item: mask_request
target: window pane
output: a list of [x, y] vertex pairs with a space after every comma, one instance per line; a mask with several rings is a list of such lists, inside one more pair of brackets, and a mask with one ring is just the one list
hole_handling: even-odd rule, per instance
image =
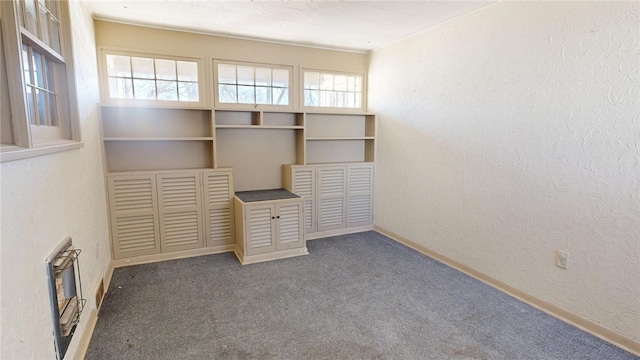
[[255, 97], [254, 90], [255, 88], [251, 86], [238, 86], [238, 103], [253, 104], [255, 103]]
[[334, 105], [334, 92], [330, 91], [320, 91], [320, 106], [325, 107], [333, 107]]
[[35, 108], [36, 110], [35, 101], [35, 94], [34, 90], [31, 86], [27, 86], [27, 95], [26, 99], [27, 101], [28, 115], [30, 124], [35, 125], [36, 125], [36, 121]]
[[40, 9], [40, 34], [39, 38], [46, 44], [50, 44], [49, 35], [49, 27], [48, 29], [49, 21], [49, 17], [47, 9], [43, 6], [41, 4]]
[[271, 69], [265, 68], [256, 68], [255, 71], [256, 80], [255, 84], [258, 85], [267, 86], [271, 86]]
[[133, 93], [132, 88], [133, 88], [131, 79], [123, 78], [115, 78], [111, 77], [108, 79], [109, 83], [109, 95], [111, 98], [132, 99], [133, 97]]
[[[133, 78], [152, 79], [155, 77], [155, 73], [153, 59], [146, 58], [132, 57], [131, 60], [131, 64], [133, 72]], [[138, 97], [136, 91], [136, 99]]]
[[157, 100], [169, 100], [178, 101], [177, 82], [173, 81], [165, 81], [157, 80]]
[[45, 92], [35, 88], [36, 94], [37, 107], [38, 123], [40, 125], [48, 125], [47, 118], [47, 114], [48, 112], [46, 106], [46, 94]]
[[362, 107], [361, 100], [361, 93], [357, 93], [359, 94], [356, 94], [355, 103], [354, 107], [357, 108], [358, 108]]
[[273, 94], [273, 104], [278, 105], [289, 105], [289, 94], [288, 89], [284, 88], [272, 88]]
[[58, 17], [57, 2], [53, 0], [47, 0], [47, 4], [46, 6], [53, 16]]
[[31, 70], [31, 60], [29, 54], [29, 49], [26, 45], [22, 45], [22, 53], [23, 67], [25, 82], [28, 84], [34, 84], [34, 81], [32, 77]]
[[178, 80], [187, 81], [198, 82], [198, 72], [197, 63], [193, 62], [177, 61], [177, 68]]
[[287, 70], [277, 69], [273, 69], [273, 86], [276, 87], [283, 87], [288, 88], [289, 86], [289, 71]]
[[256, 94], [255, 104], [271, 104], [271, 100], [270, 97], [271, 93], [270, 91], [271, 87], [257, 87], [255, 88]]
[[172, 60], [167, 60], [157, 59], [155, 60], [156, 68], [156, 78], [164, 80], [177, 80], [176, 71], [176, 62]]
[[218, 91], [219, 101], [222, 103], [237, 103], [236, 89], [236, 85], [228, 85], [220, 84], [218, 87]]
[[317, 72], [305, 72], [304, 75], [304, 88], [307, 89], [319, 89], [320, 79], [320, 74]]
[[350, 91], [356, 91], [355, 84], [355, 77], [351, 76], [349, 76], [348, 79], [348, 83], [347, 90]]
[[187, 82], [178, 82], [179, 101], [195, 101], [195, 102], [199, 101], [199, 91], [197, 83]]
[[334, 89], [333, 84], [333, 78], [334, 78], [333, 74], [321, 74], [320, 77], [320, 89], [323, 90], [332, 90]]
[[339, 107], [347, 107], [346, 100], [346, 92], [335, 92], [335, 102], [334, 106]]
[[33, 34], [38, 36], [38, 28], [36, 10], [36, 0], [25, 0], [24, 4], [25, 6], [26, 28]]
[[254, 85], [254, 68], [252, 67], [242, 66], [238, 66], [237, 68], [238, 84], [247, 85]]
[[358, 77], [360, 76], [356, 77], [355, 78], [355, 91], [358, 92], [362, 92], [362, 77]]
[[45, 59], [45, 75], [46, 84], [45, 88], [55, 93], [55, 89], [54, 74], [56, 64], [52, 61], [47, 59]]
[[50, 122], [52, 126], [59, 126], [57, 112], [57, 108], [56, 104], [57, 98], [55, 94], [50, 93], [49, 96], [49, 103], [48, 101], [49, 106]]
[[42, 88], [47, 88], [44, 81], [45, 71], [43, 60], [44, 60], [44, 56], [32, 49], [32, 55], [33, 53], [32, 62], [32, 69], [34, 70], [35, 84], [36, 85]]
[[346, 91], [347, 89], [347, 77], [343, 75], [335, 75], [334, 80], [334, 90], [341, 91]]
[[307, 106], [319, 106], [319, 95], [318, 91], [312, 90], [305, 90], [304, 93], [304, 105]]
[[236, 84], [236, 66], [232, 65], [225, 65], [222, 64], [218, 65], [218, 82], [222, 84]]
[[147, 80], [133, 79], [134, 91], [134, 95], [135, 99], [139, 99], [154, 100], [156, 99], [156, 94], [155, 81], [151, 80]]
[[110, 55], [106, 55], [107, 63], [107, 71], [109, 76], [131, 77], [130, 57], [126, 56]]
[[60, 24], [54, 20], [52, 20], [51, 25], [51, 47], [56, 51], [59, 53], [61, 52], [60, 37]]

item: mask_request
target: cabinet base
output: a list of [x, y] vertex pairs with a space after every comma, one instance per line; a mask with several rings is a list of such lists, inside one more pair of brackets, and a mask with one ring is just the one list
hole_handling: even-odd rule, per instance
[[234, 251], [234, 245], [228, 244], [230, 245], [221, 245], [209, 247], [187, 250], [165, 253], [156, 254], [120, 259], [112, 260], [112, 264], [113, 268], [135, 265], [164, 261], [207, 255], [217, 254], [227, 252]]
[[369, 231], [374, 229], [373, 224], [369, 225], [359, 226], [354, 227], [350, 227], [332, 230], [319, 232], [309, 233], [305, 233], [305, 241], [318, 239], [335, 236], [350, 234], [360, 232]]
[[262, 262], [287, 258], [303, 255], [309, 255], [307, 247], [285, 250], [268, 253], [256, 255], [244, 255], [238, 248], [234, 249], [234, 253], [242, 265], [245, 265]]

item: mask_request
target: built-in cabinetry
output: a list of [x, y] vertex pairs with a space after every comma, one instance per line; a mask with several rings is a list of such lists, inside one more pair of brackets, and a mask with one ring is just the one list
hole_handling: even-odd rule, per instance
[[373, 195], [374, 163], [363, 162], [359, 163], [308, 165], [283, 165], [283, 184], [284, 188], [302, 197], [305, 203], [305, 236], [306, 240], [337, 234], [367, 230], [373, 227]]
[[[371, 114], [346, 114], [226, 109], [199, 107], [143, 106], [130, 104], [105, 104], [100, 106], [104, 161], [108, 192], [113, 255], [117, 259], [167, 253], [184, 256], [232, 250], [236, 243], [234, 220], [239, 214], [233, 210], [233, 192], [270, 189], [283, 187], [300, 196], [285, 208], [242, 203], [242, 214], [252, 217], [265, 213], [290, 219], [294, 207], [299, 207], [300, 224], [303, 228], [302, 240], [372, 228], [373, 188], [373, 164], [375, 157], [375, 116]], [[307, 248], [291, 245], [283, 234], [282, 222], [274, 221], [273, 226], [276, 251], [287, 251], [287, 243], [296, 249]], [[259, 256], [258, 247], [243, 256]], [[244, 237], [247, 226], [241, 226]]]
[[304, 237], [304, 222], [303, 218], [304, 206], [301, 198], [285, 190], [280, 189], [274, 190], [238, 192], [234, 198], [234, 207], [236, 222], [236, 255], [242, 264], [246, 264], [295, 256], [308, 254]]
[[228, 169], [216, 170], [186, 170], [180, 171], [146, 172], [135, 174], [115, 174], [107, 176], [113, 253], [115, 259], [219, 246], [219, 250], [231, 250], [234, 242], [233, 231], [232, 202], [233, 190], [232, 170]]

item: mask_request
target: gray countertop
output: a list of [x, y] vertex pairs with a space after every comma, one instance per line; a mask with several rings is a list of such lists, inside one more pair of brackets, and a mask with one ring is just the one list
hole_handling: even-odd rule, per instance
[[260, 201], [279, 200], [284, 199], [299, 198], [299, 196], [292, 193], [286, 190], [282, 189], [271, 189], [267, 190], [263, 190], [247, 191], [236, 192], [235, 194], [238, 198], [244, 202], [255, 202]]

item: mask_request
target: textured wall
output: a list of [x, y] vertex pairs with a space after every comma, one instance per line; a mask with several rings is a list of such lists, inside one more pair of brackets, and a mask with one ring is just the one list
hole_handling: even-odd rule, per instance
[[[637, 341], [640, 337], [640, 63], [640, 3], [586, 2], [559, 3], [553, 2], [501, 2], [370, 54], [370, 110], [380, 115], [376, 195], [376, 225], [393, 232]], [[569, 271], [554, 267], [555, 249], [570, 251]]]
[[44, 261], [51, 251], [67, 236], [71, 236], [76, 247], [82, 249], [80, 263], [85, 296], [89, 301], [67, 358], [71, 358], [91, 309], [95, 307], [92, 289], [107, 267], [110, 260], [106, 207], [98, 128], [97, 110], [98, 92], [93, 21], [82, 3], [71, 1], [70, 6], [74, 38], [74, 48], [80, 119], [85, 148], [24, 160], [1, 163], [1, 237], [0, 241], [1, 337], [0, 359], [54, 359], [53, 340]]

